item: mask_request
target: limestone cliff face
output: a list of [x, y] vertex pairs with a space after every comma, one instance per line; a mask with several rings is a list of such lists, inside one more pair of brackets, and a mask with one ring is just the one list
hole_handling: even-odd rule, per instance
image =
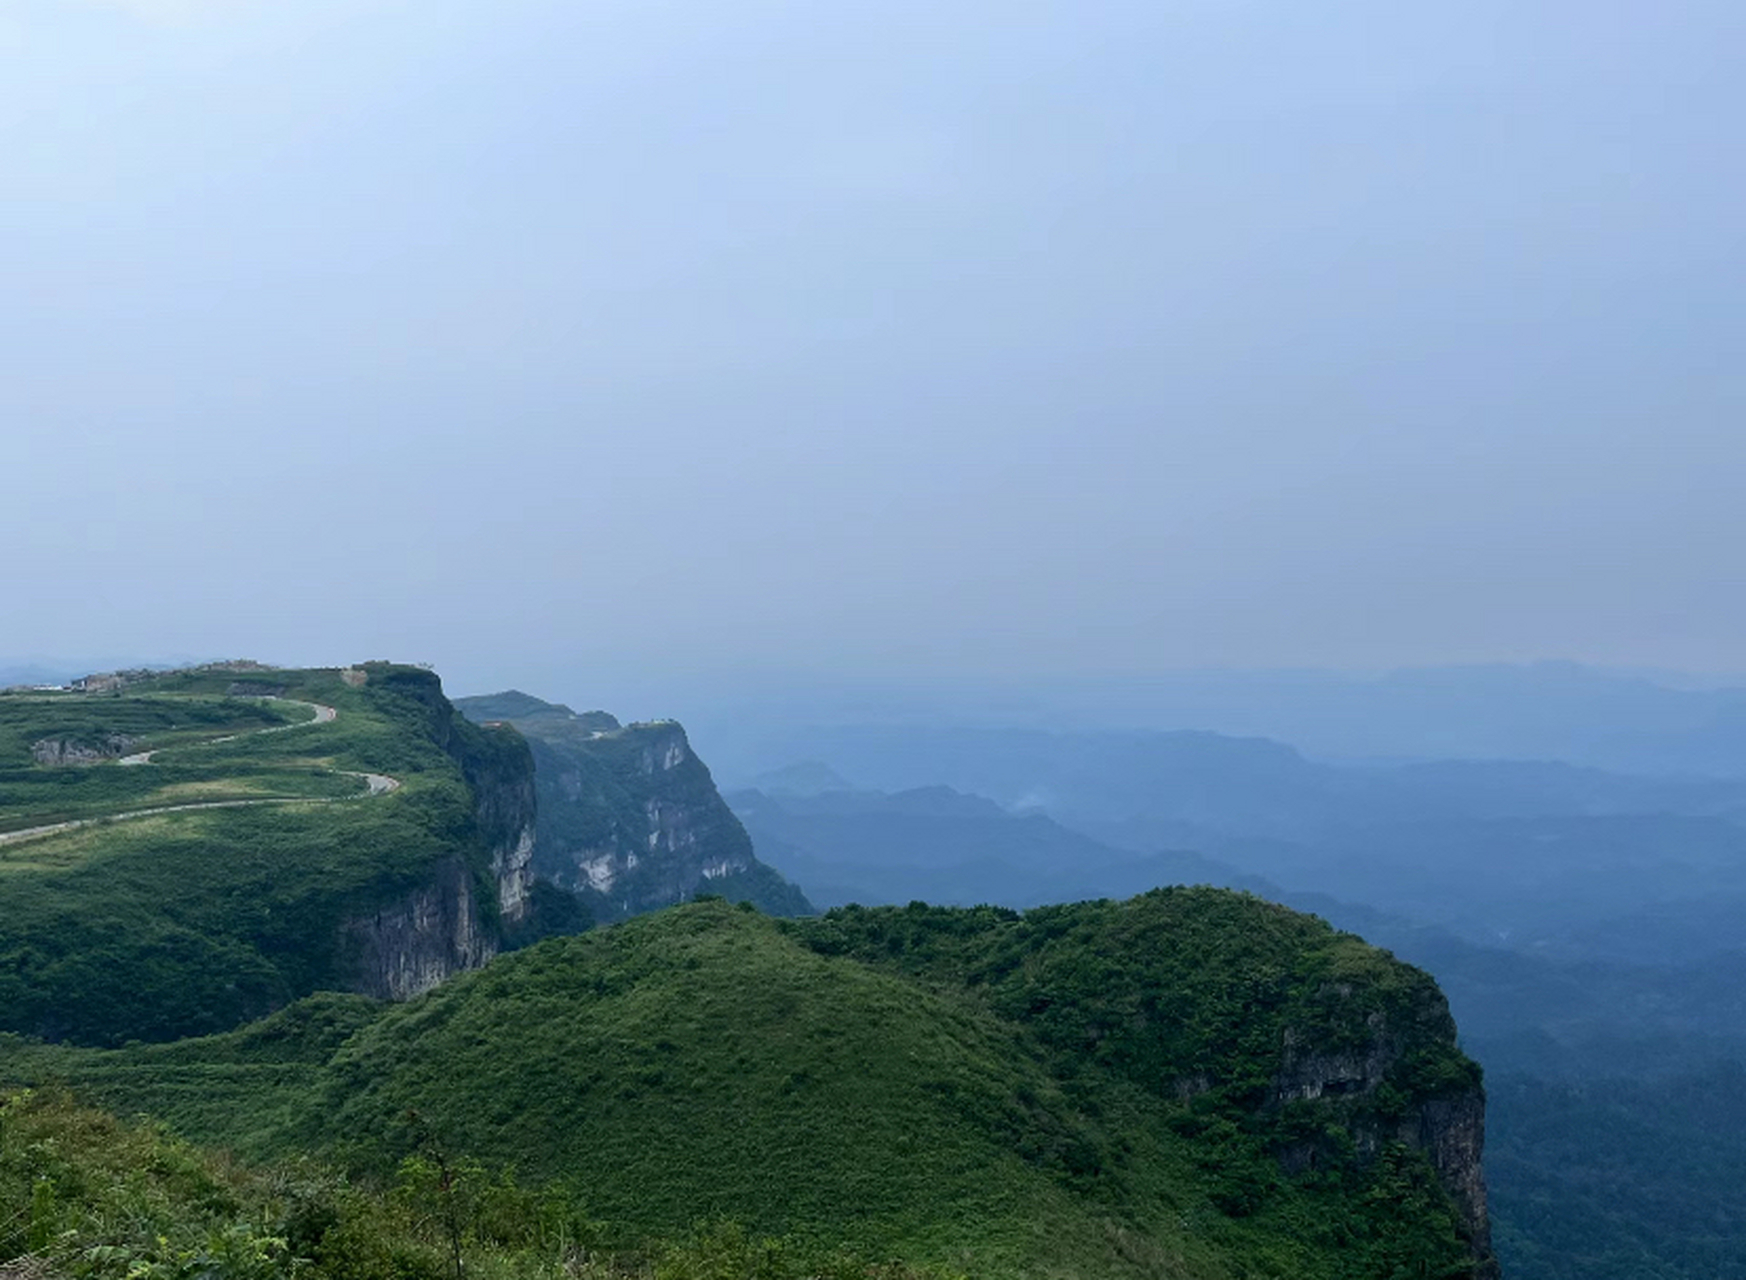
[[475, 819], [489, 853], [491, 874], [497, 892], [498, 914], [504, 924], [514, 924], [526, 917], [534, 875], [532, 864], [536, 838], [537, 802], [533, 756], [527, 745], [513, 729], [480, 730], [465, 725], [466, 733], [456, 733], [458, 741], [472, 732], [497, 739], [490, 750], [452, 749], [476, 800]]
[[[703, 884], [749, 870], [753, 858], [749, 840], [739, 840], [714, 809], [709, 792], [698, 786], [696, 761], [682, 728], [671, 722], [632, 726], [615, 731], [616, 747], [632, 785], [625, 790], [641, 800], [639, 809], [624, 809], [631, 822], [615, 822], [602, 839], [572, 848], [559, 875], [617, 902], [626, 915], [685, 900]], [[586, 770], [575, 761], [558, 773], [558, 784], [571, 802], [584, 803], [587, 786]]]
[[472, 811], [455, 838], [463, 851], [440, 861], [422, 882], [343, 922], [343, 945], [351, 958], [354, 988], [380, 998], [405, 999], [427, 990], [454, 974], [483, 965], [501, 951], [505, 934], [528, 915], [532, 890], [537, 806], [533, 757], [526, 741], [512, 727], [480, 727], [465, 721], [443, 695], [439, 680], [430, 673], [399, 669], [394, 672], [395, 693], [417, 710], [422, 729], [459, 769], [472, 798]]
[[456, 859], [443, 862], [432, 879], [379, 909], [372, 915], [346, 921], [347, 941], [356, 960], [357, 990], [380, 999], [405, 1000], [429, 990], [460, 971], [480, 967], [498, 953], [496, 934], [482, 922], [474, 874], [463, 861]]
[[[1364, 1039], [1329, 1045], [1325, 1030], [1288, 1026], [1283, 1031], [1280, 1064], [1269, 1085], [1267, 1108], [1274, 1112], [1295, 1103], [1318, 1104], [1339, 1116], [1351, 1133], [1360, 1159], [1373, 1159], [1394, 1142], [1424, 1153], [1455, 1206], [1475, 1260], [1474, 1280], [1495, 1280], [1500, 1271], [1493, 1252], [1482, 1161], [1484, 1141], [1484, 1093], [1478, 1082], [1452, 1080], [1439, 1084], [1413, 1079], [1413, 1050], [1430, 1039], [1453, 1048], [1456, 1030], [1440, 992], [1431, 994], [1403, 1016], [1372, 1011], [1362, 1017]], [[1319, 1155], [1314, 1141], [1287, 1146], [1280, 1158], [1288, 1173], [1315, 1166]], [[1340, 1006], [1356, 997], [1350, 984], [1327, 983], [1319, 1002], [1338, 1019]]]
[[[558, 883], [591, 897], [600, 918], [623, 918], [688, 900], [702, 893], [742, 894], [755, 900], [777, 889], [773, 900], [759, 903], [777, 910], [794, 907], [779, 894], [780, 877], [755, 859], [750, 838], [717, 792], [706, 768], [693, 752], [682, 726], [669, 721], [595, 731], [566, 751], [548, 742], [536, 748], [536, 760], [550, 767], [554, 784], [552, 842], [542, 850], [542, 867]], [[564, 829], [565, 808], [576, 821]]]
[[463, 713], [486, 724], [509, 723], [532, 743], [538, 794], [538, 821], [532, 872], [586, 900], [597, 920], [620, 919], [685, 901], [704, 893], [749, 900], [773, 914], [804, 914], [811, 910], [801, 893], [755, 857], [749, 836], [719, 794], [706, 766], [695, 754], [681, 725], [670, 720], [624, 726], [605, 712], [577, 713], [515, 692], [459, 701]]
[[81, 765], [97, 764], [126, 755], [137, 743], [137, 739], [121, 734], [111, 734], [94, 743], [52, 738], [40, 740], [32, 744], [31, 753], [34, 763], [52, 766]]
[[1497, 1280], [1501, 1270], [1493, 1253], [1482, 1161], [1484, 1138], [1484, 1098], [1482, 1090], [1474, 1089], [1453, 1097], [1425, 1102], [1396, 1127], [1395, 1137], [1426, 1152], [1462, 1215], [1477, 1262], [1475, 1274], [1480, 1280]]

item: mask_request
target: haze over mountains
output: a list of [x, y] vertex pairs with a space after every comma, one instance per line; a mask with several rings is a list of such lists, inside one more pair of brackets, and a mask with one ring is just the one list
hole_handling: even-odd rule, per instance
[[[723, 676], [705, 684], [677, 677], [664, 693], [711, 744], [724, 778], [737, 786], [759, 773], [811, 758], [830, 760], [829, 751], [808, 749], [816, 734], [849, 726], [1006, 728], [1047, 732], [1200, 731], [1286, 743], [1312, 760], [1339, 763], [1402, 763], [1451, 760], [1552, 761], [1624, 773], [1738, 776], [1746, 765], [1746, 678], [1618, 670], [1569, 662], [1402, 667], [1381, 673], [1204, 669], [1159, 672], [1107, 679], [1070, 678], [999, 682], [967, 678], [949, 681], [787, 679]], [[890, 789], [930, 782], [917, 771], [857, 777], [858, 783]]]
[[[1006, 908], [853, 908], [816, 917], [803, 894], [761, 859], [676, 722], [629, 723], [510, 691], [451, 703], [431, 670], [382, 662], [303, 670], [238, 660], [167, 672], [131, 670], [0, 692], [0, 1156], [0, 1255], [88, 1280], [138, 1280], [142, 1257], [210, 1258], [213, 1280], [431, 1280], [485, 1263], [488, 1273], [650, 1276], [648, 1257], [718, 1257], [702, 1272], [654, 1264], [659, 1277], [1161, 1277], [1496, 1277], [1483, 1173], [1484, 1093], [1432, 979], [1324, 922], [1248, 895], [1152, 884], [1125, 900]], [[1092, 842], [939, 789], [886, 805], [894, 817], [1035, 827], [1034, 864]], [[248, 1168], [75, 1108], [76, 1096], [248, 1155]], [[723, 1233], [764, 1255], [753, 1271], [720, 1260]], [[190, 1176], [161, 1186], [166, 1164]]]
[[[923, 898], [1020, 906], [1048, 897], [1122, 893], [1128, 877], [1158, 874], [1240, 887], [1316, 912], [1432, 971], [1448, 993], [1467, 1045], [1509, 1102], [1491, 1130], [1502, 1256], [1514, 1275], [1546, 1277], [1741, 1275], [1746, 1237], [1694, 1221], [1729, 1221], [1729, 1188], [1746, 1172], [1746, 1146], [1690, 1139], [1694, 1114], [1724, 1110], [1746, 1043], [1746, 777], [1732, 752], [1741, 694], [1550, 664], [1529, 668], [1405, 673], [1374, 683], [1329, 676], [1289, 681], [1278, 705], [1263, 705], [1283, 682], [1268, 676], [1211, 678], [1194, 693], [1203, 719], [1190, 728], [1072, 727], [1071, 718], [967, 716], [958, 728], [911, 705], [775, 728], [753, 716], [724, 729], [746, 762], [728, 795], [764, 856], [830, 901]], [[1320, 735], [1321, 755], [1277, 739], [1221, 731], [1296, 723]], [[1611, 1116], [1611, 1146], [1584, 1138], [1590, 1106]]]
[[[0, 1114], [0, 1280], [467, 1280], [958, 1280], [1463, 1279], [1490, 1271], [1479, 1187], [1482, 1098], [1427, 968], [1488, 1074], [1498, 1250], [1516, 1280], [1746, 1280], [1746, 999], [1746, 592], [1738, 121], [1746, 118], [1741, 3], [1144, 1], [583, 4], [538, 0], [7, 0], [0, 4], [0, 547], [0, 685], [51, 686], [96, 669], [189, 668], [81, 688], [0, 692], [0, 1069], [48, 1086]], [[91, 1115], [90, 1100], [182, 1133]], [[587, 1177], [622, 1223], [589, 1218]]]
[[[1492, 1126], [1499, 1249], [1506, 1264], [1530, 1280], [1631, 1276], [1644, 1249], [1671, 1280], [1728, 1273], [1743, 1242], [1725, 1226], [1697, 1237], [1662, 1205], [1695, 1202], [1719, 1222], [1730, 1210], [1720, 1188], [1746, 1160], [1737, 1144], [1687, 1141], [1704, 1107], [1723, 1107], [1746, 1052], [1746, 781], [1716, 770], [1639, 774], [1551, 760], [1461, 759], [1386, 762], [1319, 759], [1281, 741], [1198, 729], [1022, 727], [919, 721], [904, 707], [880, 721], [783, 725], [775, 702], [737, 721], [738, 740], [785, 762], [718, 793], [686, 730], [673, 721], [629, 724], [513, 691], [458, 701], [482, 730], [449, 729], [433, 676], [404, 668], [238, 677], [229, 663], [208, 673], [134, 678], [142, 697], [115, 704], [52, 693], [15, 696], [25, 726], [45, 707], [87, 707], [89, 717], [150, 716], [211, 703], [214, 716], [256, 714], [224, 692], [305, 687], [341, 707], [341, 726], [416, 724], [460, 764], [498, 843], [488, 860], [506, 910], [490, 935], [455, 906], [438, 913], [457, 930], [425, 946], [408, 923], [365, 928], [369, 879], [330, 902], [313, 879], [289, 919], [338, 912], [351, 938], [326, 972], [357, 972], [357, 939], [366, 940], [362, 989], [393, 989], [398, 974], [461, 970], [533, 937], [614, 921], [715, 891], [787, 914], [854, 903], [993, 905], [1036, 909], [1087, 898], [1120, 899], [1175, 883], [1230, 886], [1316, 913], [1429, 970], [1447, 992], [1463, 1038], [1509, 1103]], [[260, 1010], [310, 987], [310, 971], [287, 966], [282, 943], [219, 911], [206, 925], [281, 966], [247, 991]], [[198, 749], [185, 749], [108, 786], [219, 785]], [[518, 732], [529, 745], [533, 781], [485, 780], [481, 743]], [[113, 882], [107, 908], [130, 923], [105, 932], [104, 947], [156, 946], [134, 890]], [[148, 1001], [133, 1000], [124, 1017], [184, 1034], [172, 974]], [[357, 786], [345, 772], [304, 776], [297, 758], [263, 765], [277, 787]], [[16, 796], [54, 803], [41, 762], [13, 780]], [[13, 879], [12, 889], [77, 899], [77, 879]], [[71, 957], [44, 974], [70, 991], [92, 981]], [[1610, 1115], [1609, 1146], [1584, 1135], [1597, 1113]], [[1720, 709], [1733, 695], [1661, 690]], [[100, 1041], [116, 1003], [76, 1033]], [[25, 948], [61, 946], [65, 936], [38, 929]], [[379, 819], [400, 811], [371, 800], [358, 813]]]

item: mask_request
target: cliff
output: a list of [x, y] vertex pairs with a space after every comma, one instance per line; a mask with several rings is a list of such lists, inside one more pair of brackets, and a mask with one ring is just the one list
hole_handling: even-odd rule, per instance
[[[345, 669], [250, 670], [260, 678], [240, 682], [235, 666], [136, 674], [98, 694], [73, 691], [0, 697], [0, 858], [0, 1030], [89, 1044], [161, 1040], [225, 1030], [319, 990], [346, 990], [399, 999], [416, 994], [538, 932], [532, 864], [537, 796], [530, 747], [512, 728], [484, 729], [458, 716], [431, 671], [384, 663]], [[73, 770], [66, 743], [140, 750], [129, 767], [98, 759]]]
[[[1431, 977], [1318, 920], [1244, 894], [1170, 887], [1122, 903], [1092, 902], [1014, 912], [1002, 909], [846, 908], [796, 926], [813, 947], [936, 980], [964, 983], [990, 1008], [1029, 1027], [1048, 1051], [1077, 1070], [1086, 1059], [1165, 1103], [1170, 1130], [1211, 1148], [1215, 1203], [1234, 1218], [1265, 1215], [1285, 1186], [1327, 1184], [1360, 1190], [1385, 1204], [1416, 1204], [1465, 1260], [1461, 1274], [1481, 1280], [1497, 1277], [1483, 1176], [1484, 1096], [1479, 1067], [1459, 1051], [1447, 1003]], [[1418, 1262], [1382, 1251], [1376, 1265], [1385, 1268]]]
[[1386, 1009], [1374, 1007], [1370, 994], [1349, 981], [1324, 981], [1314, 995], [1318, 1010], [1281, 1026], [1279, 1062], [1270, 1079], [1261, 1112], [1271, 1120], [1292, 1119], [1303, 1129], [1303, 1116], [1314, 1116], [1307, 1135], [1295, 1131], [1278, 1144], [1279, 1163], [1286, 1174], [1297, 1175], [1338, 1164], [1352, 1153], [1362, 1163], [1373, 1163], [1391, 1150], [1404, 1149], [1423, 1154], [1456, 1211], [1463, 1235], [1476, 1259], [1475, 1280], [1495, 1280], [1499, 1273], [1492, 1246], [1483, 1164], [1485, 1100], [1476, 1067], [1456, 1052], [1456, 1027], [1441, 993], [1427, 981], [1414, 983], [1411, 998]]
[[718, 792], [706, 766], [693, 751], [682, 727], [672, 720], [624, 726], [606, 712], [579, 713], [512, 690], [502, 694], [456, 700], [457, 709], [477, 723], [513, 726], [531, 743], [539, 805], [532, 865], [535, 873], [585, 900], [597, 920], [622, 919], [707, 894], [753, 903], [771, 914], [796, 915], [812, 910], [800, 891], [755, 857], [750, 838]]
[[342, 924], [343, 948], [350, 958], [348, 989], [380, 999], [403, 1000], [421, 994], [462, 971], [481, 967], [499, 952], [496, 934], [485, 922], [475, 877], [463, 859], [449, 859], [438, 865], [422, 884], [402, 893], [367, 914], [350, 916]]
[[423, 669], [371, 664], [359, 669], [362, 685], [373, 685], [377, 697], [393, 699], [405, 709], [404, 716], [459, 769], [471, 803], [461, 834], [463, 853], [439, 860], [419, 882], [343, 922], [344, 948], [351, 958], [349, 989], [381, 998], [404, 999], [427, 990], [459, 972], [481, 966], [501, 951], [506, 936], [528, 917], [531, 903], [537, 804], [534, 758], [525, 740], [508, 726], [480, 727], [467, 721], [444, 696], [437, 676]]
[[[1484, 1188], [1478, 1165], [1483, 1103], [1476, 1068], [1457, 1051], [1441, 998], [1426, 976], [1317, 921], [1248, 897], [1208, 890], [1161, 890], [1134, 899], [1032, 910], [879, 908], [783, 922], [719, 902], [692, 904], [528, 948], [395, 1005], [319, 996], [226, 1036], [110, 1052], [29, 1047], [0, 1036], [0, 1081], [64, 1080], [123, 1113], [150, 1112], [184, 1135], [262, 1158], [317, 1159], [385, 1178], [435, 1138], [452, 1160], [544, 1214], [568, 1204], [588, 1214], [590, 1239], [644, 1243], [685, 1234], [704, 1212], [759, 1239], [783, 1235], [986, 1280], [1229, 1280], [1236, 1275], [1321, 1280], [1477, 1279], [1497, 1275], [1484, 1235]], [[843, 1266], [782, 1271], [744, 1265], [733, 1274], [849, 1275]]]

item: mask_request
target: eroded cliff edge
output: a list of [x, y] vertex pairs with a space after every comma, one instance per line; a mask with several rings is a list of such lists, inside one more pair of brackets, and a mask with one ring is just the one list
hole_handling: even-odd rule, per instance
[[682, 726], [672, 720], [624, 725], [605, 711], [579, 713], [516, 691], [456, 700], [461, 713], [484, 726], [514, 727], [531, 743], [538, 793], [538, 819], [532, 866], [536, 875], [580, 897], [596, 921], [620, 920], [707, 894], [748, 902], [773, 915], [809, 914], [812, 909], [800, 891], [755, 856], [750, 837], [717, 790], [706, 764], [694, 752]]
[[1277, 1145], [1281, 1169], [1293, 1177], [1355, 1157], [1360, 1165], [1372, 1165], [1392, 1151], [1407, 1150], [1423, 1155], [1449, 1198], [1474, 1259], [1474, 1280], [1495, 1280], [1501, 1272], [1493, 1251], [1483, 1165], [1485, 1098], [1479, 1068], [1458, 1051], [1455, 1025], [1445, 999], [1426, 974], [1395, 962], [1403, 972], [1402, 995], [1385, 1007], [1349, 980], [1325, 979], [1310, 994], [1312, 1014], [1281, 1028], [1278, 1067], [1269, 1081], [1261, 1113], [1282, 1122], [1286, 1132]]
[[[7, 703], [14, 750], [1, 764], [17, 784], [0, 803], [52, 786], [77, 800], [78, 828], [48, 826], [19, 845], [0, 879], [0, 1031], [90, 1045], [167, 1040], [230, 1029], [316, 991], [344, 990], [401, 999], [487, 961], [511, 940], [522, 941], [538, 894], [531, 867], [536, 801], [532, 753], [513, 729], [483, 730], [456, 715], [433, 672], [389, 663], [310, 670], [226, 662], [167, 672], [136, 672]], [[105, 757], [69, 770], [67, 750], [31, 752], [29, 743], [97, 742], [112, 757], [126, 736], [147, 748], [134, 768]], [[313, 718], [262, 713], [264, 697], [317, 709]]]
[[[1234, 1218], [1266, 1217], [1292, 1187], [1323, 1187], [1337, 1195], [1414, 1208], [1443, 1251], [1373, 1260], [1401, 1274], [1451, 1275], [1450, 1265], [1476, 1280], [1497, 1278], [1483, 1176], [1484, 1094], [1480, 1067], [1460, 1051], [1447, 1003], [1431, 976], [1319, 920], [1243, 893], [1173, 886], [1121, 902], [1086, 902], [1015, 912], [1000, 908], [843, 908], [790, 926], [814, 948], [967, 988], [995, 1013], [1025, 1025], [1064, 1076], [1119, 1077], [1153, 1099], [1164, 1129], [1201, 1146], [1220, 1210]], [[1367, 1241], [1336, 1220], [1310, 1227], [1358, 1250]], [[1089, 1166], [1109, 1157], [1081, 1155]]]
[[527, 743], [511, 726], [477, 726], [463, 717], [444, 695], [437, 675], [417, 668], [369, 666], [359, 668], [379, 699], [392, 700], [401, 719], [435, 745], [460, 772], [470, 802], [463, 813], [433, 813], [438, 832], [454, 842], [454, 851], [440, 858], [412, 883], [383, 895], [371, 910], [349, 916], [341, 926], [353, 991], [381, 998], [406, 999], [430, 989], [455, 974], [482, 966], [502, 950], [506, 937], [530, 915], [534, 879], [533, 859], [537, 811], [534, 759]]

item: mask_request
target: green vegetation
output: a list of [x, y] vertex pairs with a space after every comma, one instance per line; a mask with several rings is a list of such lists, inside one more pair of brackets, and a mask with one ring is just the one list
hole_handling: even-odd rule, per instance
[[[8, 827], [171, 804], [291, 796], [298, 802], [162, 814], [0, 844], [0, 1029], [94, 1045], [167, 1039], [226, 1030], [314, 991], [358, 986], [357, 957], [345, 929], [426, 884], [445, 865], [463, 865], [477, 881], [480, 918], [494, 929], [495, 896], [487, 882], [491, 839], [468, 779], [525, 772], [526, 748], [514, 734], [481, 730], [453, 716], [435, 677], [422, 670], [371, 664], [358, 685], [334, 671], [278, 671], [252, 676], [244, 687], [273, 689], [283, 704], [233, 698], [234, 673], [196, 670], [159, 676], [116, 693], [0, 699], [11, 771], [25, 780], [0, 784], [27, 796], [63, 789], [67, 800], [7, 800]], [[147, 750], [161, 740], [172, 744], [147, 765], [28, 766], [28, 744], [55, 733], [85, 737], [138, 731]], [[337, 720], [271, 732], [247, 731], [309, 717], [293, 700], [335, 707]], [[403, 784], [392, 794], [364, 798], [360, 773], [389, 775]], [[211, 729], [242, 732], [231, 741], [211, 742]]]
[[[372, 663], [357, 671], [178, 671], [101, 694], [0, 697], [0, 754], [10, 826], [114, 818], [0, 845], [0, 1085], [37, 1087], [0, 1107], [0, 1259], [26, 1252], [56, 1273], [99, 1280], [440, 1280], [445, 1276], [728, 1280], [924, 1276], [1345, 1280], [1453, 1280], [1476, 1272], [1469, 1226], [1430, 1156], [1456, 1149], [1433, 1130], [1475, 1115], [1480, 1084], [1430, 979], [1316, 920], [1241, 895], [1189, 889], [1034, 911], [858, 908], [784, 921], [717, 897], [543, 943], [541, 932], [584, 927], [588, 901], [610, 919], [710, 889], [800, 911], [799, 893], [760, 863], [676, 724], [633, 726], [505, 695], [534, 738], [461, 720], [428, 671]], [[503, 927], [493, 864], [524, 834], [536, 798], [549, 803], [540, 854], [587, 881], [608, 870], [612, 895], [536, 885], [529, 915]], [[362, 970], [429, 963], [424, 947], [464, 915], [475, 949], [528, 945], [400, 1005], [338, 991], [391, 989]], [[265, 801], [128, 817], [141, 807]], [[128, 1127], [64, 1093], [154, 1123]], [[392, 792], [363, 795], [361, 775], [393, 778]]]
[[[1393, 1138], [1400, 1120], [1434, 1098], [1473, 1095], [1476, 1072], [1454, 1048], [1446, 1010], [1428, 979], [1318, 922], [1239, 895], [1187, 890], [1029, 913], [887, 908], [784, 923], [713, 900], [525, 949], [401, 1006], [319, 996], [245, 1029], [205, 1040], [102, 1052], [0, 1042], [0, 1077], [23, 1083], [60, 1079], [116, 1110], [152, 1112], [189, 1137], [271, 1161], [314, 1152], [381, 1189], [434, 1150], [488, 1181], [510, 1177], [590, 1223], [594, 1245], [627, 1255], [688, 1234], [702, 1221], [739, 1223], [716, 1241], [780, 1237], [793, 1258], [836, 1250], [995, 1277], [1457, 1277], [1473, 1270], [1456, 1211], [1422, 1152]], [[1377, 1049], [1392, 1061], [1377, 1086], [1311, 1102], [1288, 1102], [1281, 1091], [1308, 1068], [1293, 1046], [1313, 1035], [1317, 1054]]]
[[504, 1171], [491, 1171], [428, 1144], [379, 1189], [364, 1189], [307, 1160], [253, 1169], [175, 1139], [158, 1126], [126, 1124], [76, 1104], [61, 1090], [0, 1095], [0, 1259], [20, 1259], [1, 1270], [6, 1276], [59, 1275], [85, 1280], [465, 1280], [829, 1280], [953, 1280], [949, 1273], [875, 1264], [803, 1241], [753, 1236], [727, 1222], [709, 1223], [672, 1240], [647, 1240], [633, 1251], [601, 1249], [598, 1226], [578, 1212], [574, 1199], [554, 1189], [530, 1191]]
[[1414, 1049], [1400, 1054], [1383, 1088], [1363, 1104], [1382, 1115], [1425, 1097], [1456, 1096], [1479, 1087], [1478, 1067], [1453, 1049], [1455, 1025], [1430, 976], [1310, 917], [1245, 894], [1172, 887], [1120, 903], [1094, 902], [1037, 908], [1023, 914], [1002, 908], [841, 908], [820, 919], [787, 925], [792, 934], [823, 954], [842, 955], [977, 992], [993, 1011], [1028, 1026], [1070, 1066], [1091, 1064], [1155, 1092], [1172, 1093], [1185, 1081], [1207, 1081], [1202, 1105], [1253, 1109], [1266, 1104], [1283, 1031], [1328, 1059], [1361, 1052], [1381, 1035], [1404, 1036]]
[[1504, 1076], [1492, 1088], [1496, 1116], [1486, 1158], [1496, 1207], [1499, 1252], [1507, 1259], [1509, 1280], [1681, 1280], [1685, 1277], [1746, 1278], [1746, 1157], [1738, 1136], [1746, 1130], [1746, 1070], [1731, 1062], [1675, 1077], [1551, 1083], [1520, 1076]]
[[[310, 720], [307, 706], [220, 696], [61, 695], [0, 695], [0, 833], [131, 810], [182, 803], [230, 799], [342, 796], [360, 791], [359, 781], [313, 764], [211, 762], [212, 752], [190, 753], [188, 746], [221, 736], [248, 734]], [[44, 743], [97, 757], [158, 750], [148, 766], [120, 767], [111, 763], [47, 764], [34, 761], [32, 748]], [[281, 756], [298, 745], [298, 738], [274, 736]]]

